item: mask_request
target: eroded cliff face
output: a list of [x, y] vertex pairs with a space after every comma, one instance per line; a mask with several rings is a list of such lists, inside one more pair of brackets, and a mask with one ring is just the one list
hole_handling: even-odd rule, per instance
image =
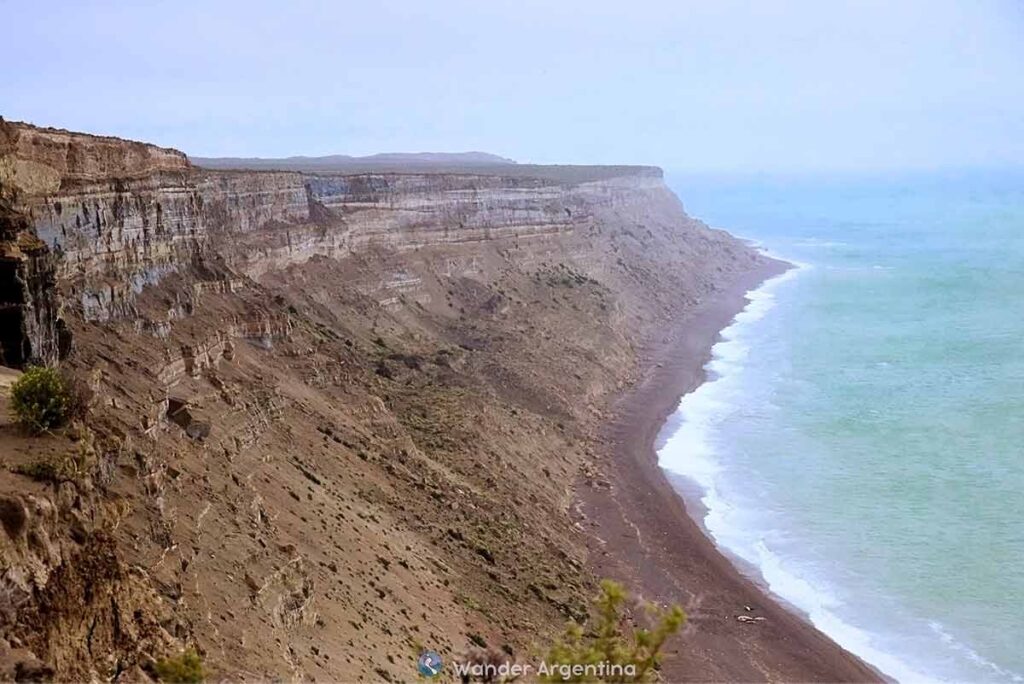
[[8, 422], [0, 426], [11, 469], [77, 453], [75, 476], [44, 485], [15, 472], [0, 473], [4, 537], [0, 634], [25, 667], [52, 667], [62, 677], [143, 678], [154, 660], [190, 644], [201, 652], [211, 673], [239, 678], [406, 679], [419, 649], [429, 646], [448, 657], [482, 647], [527, 654], [570, 618], [583, 615], [593, 583], [573, 506], [576, 481], [606, 487], [593, 458], [603, 447], [595, 438], [609, 397], [633, 379], [639, 345], [671, 318], [761, 258], [733, 239], [688, 218], [654, 168], [489, 173], [323, 174], [212, 171], [193, 168], [179, 152], [123, 141], [0, 122], [0, 182], [3, 194], [0, 275], [3, 363], [18, 366], [34, 358], [69, 368], [95, 393], [85, 424], [41, 440], [21, 437]]
[[[629, 176], [569, 186], [538, 178], [488, 175], [395, 174], [354, 176], [264, 172], [213, 172], [171, 168], [165, 157], [156, 155], [151, 173], [142, 173], [136, 164], [131, 175], [69, 172], [59, 184], [24, 181], [29, 172], [15, 173], [10, 180], [36, 238], [60, 256], [58, 277], [65, 286], [65, 294], [89, 321], [133, 318], [135, 297], [144, 286], [158, 283], [164, 275], [214, 259], [233, 274], [254, 278], [319, 256], [340, 259], [374, 248], [403, 252], [425, 248], [461, 247], [448, 250], [443, 263], [436, 264], [448, 276], [476, 274], [472, 244], [506, 240], [528, 261], [542, 257], [551, 239], [584, 231], [595, 223], [595, 213], [634, 205], [647, 212], [646, 201], [672, 202], [655, 169], [637, 169]], [[364, 292], [392, 301], [391, 289], [416, 289], [397, 272], [358, 284]], [[53, 178], [54, 170], [40, 161], [22, 161], [18, 155], [33, 155], [43, 145], [14, 145], [15, 168], [31, 168], [33, 177]], [[68, 161], [58, 168], [78, 169]]]

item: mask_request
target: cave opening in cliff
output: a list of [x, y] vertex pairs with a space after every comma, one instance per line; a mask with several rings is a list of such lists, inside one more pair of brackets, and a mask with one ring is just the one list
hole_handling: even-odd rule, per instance
[[25, 363], [27, 357], [24, 330], [24, 288], [19, 273], [20, 262], [16, 259], [0, 258], [0, 364], [11, 367], [19, 367]]

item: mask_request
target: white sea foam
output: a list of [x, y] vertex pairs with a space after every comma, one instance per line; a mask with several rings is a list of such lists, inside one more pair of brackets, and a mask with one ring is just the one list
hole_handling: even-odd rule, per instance
[[970, 661], [993, 673], [997, 677], [1005, 681], [1024, 682], [1024, 677], [999, 666], [982, 656], [965, 644], [959, 641], [939, 622], [933, 621], [928, 625], [939, 637], [944, 644], [967, 657]]
[[839, 241], [816, 238], [812, 237], [797, 241], [794, 244], [795, 246], [808, 248], [820, 248], [824, 249], [835, 248], [841, 248], [850, 247], [849, 243]]
[[814, 624], [839, 644], [898, 681], [924, 682], [937, 680], [880, 647], [881, 637], [852, 625], [837, 614], [843, 605], [820, 578], [809, 577], [794, 559], [780, 557], [757, 530], [759, 525], [745, 524], [759, 513], [744, 510], [724, 494], [725, 485], [715, 443], [717, 425], [728, 417], [734, 407], [730, 400], [742, 387], [744, 362], [750, 352], [750, 343], [744, 334], [751, 324], [765, 316], [775, 304], [775, 294], [780, 285], [806, 271], [808, 265], [800, 265], [747, 294], [750, 303], [721, 334], [721, 341], [712, 348], [712, 359], [707, 366], [709, 380], [683, 399], [678, 409], [679, 426], [659, 451], [659, 464], [665, 469], [696, 481], [703, 493], [702, 502], [706, 509], [705, 526], [717, 544], [755, 566], [773, 592], [806, 613]]

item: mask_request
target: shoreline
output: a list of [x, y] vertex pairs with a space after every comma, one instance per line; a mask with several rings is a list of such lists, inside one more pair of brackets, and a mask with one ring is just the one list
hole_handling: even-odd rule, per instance
[[[647, 601], [682, 605], [688, 614], [687, 626], [666, 652], [662, 670], [666, 681], [885, 681], [885, 677], [812, 626], [809, 619], [738, 567], [737, 561], [716, 545], [699, 519], [699, 508], [691, 515], [693, 503], [658, 465], [657, 447], [665, 425], [683, 397], [706, 381], [705, 366], [721, 332], [748, 303], [747, 293], [792, 267], [788, 263], [769, 258], [708, 298], [644, 348], [640, 379], [614, 402], [604, 436], [609, 455], [601, 463], [612, 489], [578, 488], [578, 496], [590, 553], [590, 566], [598, 576], [619, 580]], [[743, 622], [738, 616], [760, 617], [764, 620]]]

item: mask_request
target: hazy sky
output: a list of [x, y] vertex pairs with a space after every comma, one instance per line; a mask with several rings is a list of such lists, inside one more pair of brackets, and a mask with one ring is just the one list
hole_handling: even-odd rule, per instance
[[12, 2], [0, 0], [5, 25], [0, 72], [0, 112], [5, 118], [152, 141], [198, 155], [279, 156], [305, 154], [486, 150], [527, 162], [648, 163], [686, 170], [821, 170], [1024, 164], [1024, 2], [1017, 0], [728, 1], [483, 0], [324, 2], [247, 0], [236, 2]]

